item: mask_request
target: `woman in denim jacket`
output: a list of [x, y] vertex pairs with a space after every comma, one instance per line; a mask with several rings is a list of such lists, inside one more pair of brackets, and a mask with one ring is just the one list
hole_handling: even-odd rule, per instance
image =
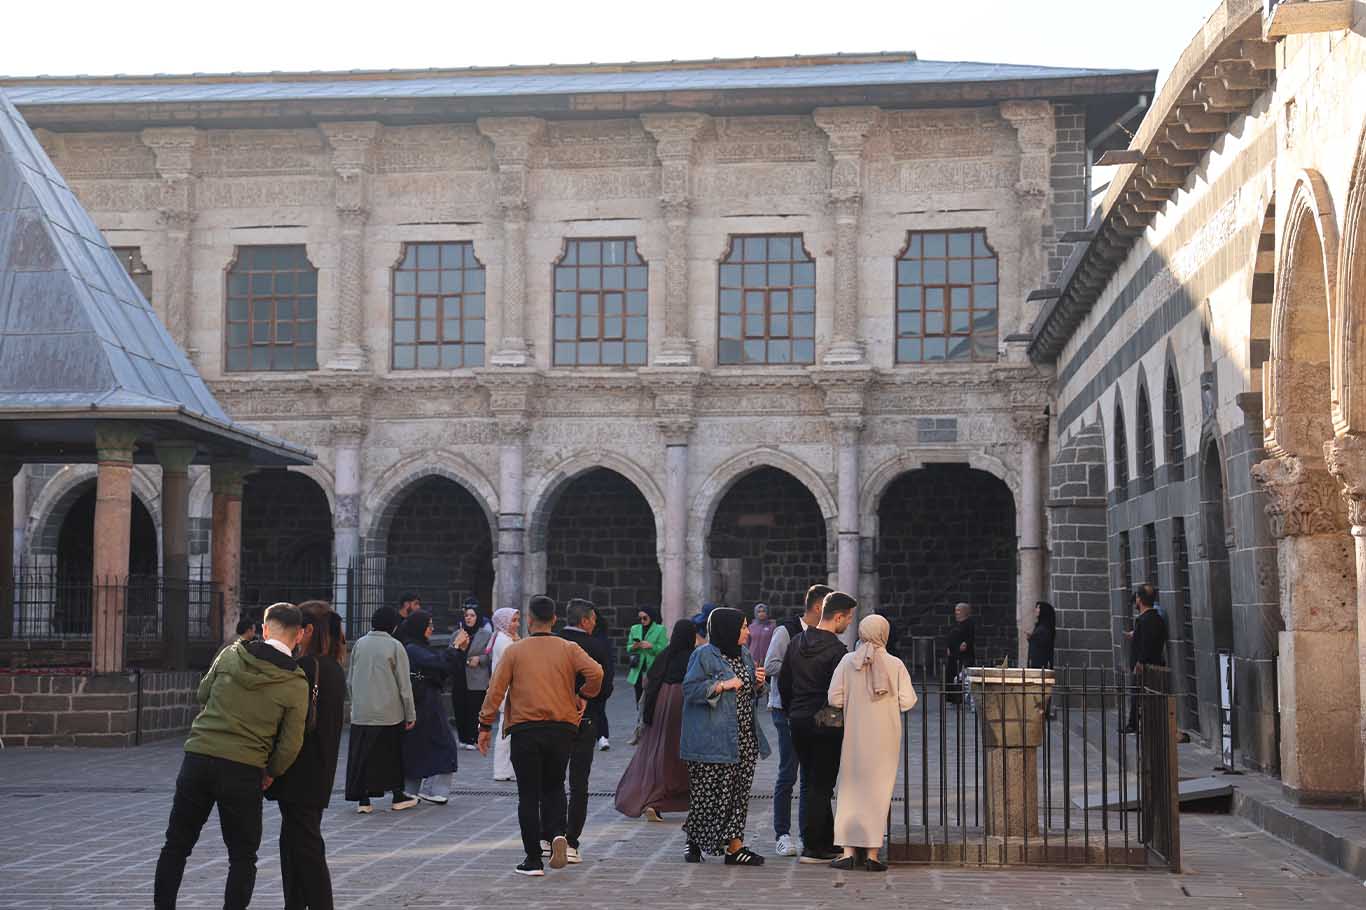
[[771, 753], [757, 716], [756, 707], [765, 682], [763, 667], [757, 667], [746, 649], [748, 626], [743, 614], [731, 608], [719, 608], [711, 612], [707, 624], [709, 644], [699, 647], [691, 658], [683, 684], [683, 718], [680, 755], [688, 763], [690, 803], [684, 830], [687, 837], [686, 862], [701, 863], [703, 854], [724, 855], [726, 865], [761, 866], [765, 859], [743, 845], [748, 806], [756, 760]]

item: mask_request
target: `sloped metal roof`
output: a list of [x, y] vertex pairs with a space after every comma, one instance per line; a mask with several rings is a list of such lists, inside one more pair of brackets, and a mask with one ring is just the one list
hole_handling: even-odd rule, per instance
[[785, 89], [1017, 81], [1132, 75], [1138, 70], [1094, 69], [908, 59], [792, 66], [669, 68], [609, 72], [525, 73], [511, 68], [504, 73], [406, 78], [312, 78], [295, 81], [233, 78], [196, 77], [196, 81], [126, 81], [119, 76], [97, 84], [52, 84], [51, 80], [12, 81], [7, 90], [15, 104], [26, 106], [80, 104], [187, 103], [395, 98], [442, 98], [768, 89]]
[[242, 441], [257, 440], [277, 455], [290, 451], [310, 460], [305, 451], [234, 424], [172, 338], [4, 92], [0, 90], [0, 413], [7, 418], [86, 414], [104, 417], [124, 413], [159, 414], [176, 419], [189, 418], [201, 431]]

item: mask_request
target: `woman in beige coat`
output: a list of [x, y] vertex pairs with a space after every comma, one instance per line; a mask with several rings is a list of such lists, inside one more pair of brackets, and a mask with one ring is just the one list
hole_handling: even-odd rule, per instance
[[829, 704], [844, 709], [844, 730], [834, 827], [835, 843], [841, 846], [843, 855], [830, 864], [836, 869], [851, 870], [858, 864], [858, 851], [867, 853], [863, 867], [869, 871], [886, 871], [886, 865], [878, 860], [896, 780], [902, 736], [902, 713], [913, 708], [918, 700], [904, 662], [888, 654], [885, 648], [890, 631], [889, 623], [881, 616], [869, 615], [858, 624], [859, 643], [855, 651], [845, 656], [837, 666], [828, 691]]

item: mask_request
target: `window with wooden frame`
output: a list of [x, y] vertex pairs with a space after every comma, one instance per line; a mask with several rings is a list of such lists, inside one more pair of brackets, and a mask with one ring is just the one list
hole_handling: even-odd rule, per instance
[[647, 363], [647, 342], [648, 264], [640, 257], [634, 238], [572, 238], [565, 241], [563, 253], [554, 266], [553, 359], [554, 366], [641, 366]]
[[485, 340], [485, 269], [475, 256], [472, 241], [458, 242], [422, 242], [404, 244], [402, 257], [392, 271], [392, 366], [393, 370], [471, 368], [484, 366]]
[[112, 247], [113, 251], [145, 299], [151, 304], [153, 286], [152, 273], [143, 260], [140, 247]]
[[717, 360], [719, 364], [810, 364], [815, 362], [815, 261], [805, 249], [802, 234], [786, 235], [733, 235], [728, 253], [719, 265], [718, 328]]
[[313, 370], [317, 368], [317, 269], [309, 262], [304, 245], [239, 246], [236, 258], [227, 275], [226, 370], [231, 371], [270, 371]]
[[988, 244], [985, 229], [909, 232], [907, 243], [896, 262], [896, 363], [996, 361], [998, 354], [998, 266], [996, 254]]

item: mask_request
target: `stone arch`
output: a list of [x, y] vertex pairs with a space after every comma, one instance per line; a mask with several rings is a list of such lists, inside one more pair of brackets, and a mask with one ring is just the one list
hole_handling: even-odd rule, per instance
[[1269, 399], [1266, 403], [1267, 447], [1271, 454], [1322, 458], [1322, 444], [1332, 437], [1338, 411], [1336, 372], [1333, 365], [1338, 239], [1330, 194], [1321, 175], [1309, 169], [1298, 179], [1287, 209], [1276, 276], [1272, 318]]
[[1112, 434], [1110, 463], [1111, 467], [1111, 487], [1119, 503], [1129, 499], [1131, 474], [1130, 451], [1123, 398], [1119, 386], [1117, 386], [1113, 410]]
[[920, 469], [930, 464], [953, 462], [965, 463], [973, 469], [992, 475], [1003, 482], [1010, 491], [1016, 504], [1017, 536], [1020, 532], [1018, 505], [1021, 491], [1018, 473], [996, 457], [980, 451], [964, 452], [960, 455], [937, 453], [929, 455], [912, 451], [899, 453], [885, 460], [868, 475], [860, 494], [861, 535], [874, 539], [878, 534], [877, 511], [888, 486], [905, 473]]
[[458, 484], [471, 494], [484, 513], [494, 540], [498, 539], [498, 514], [500, 506], [495, 487], [481, 471], [465, 458], [453, 452], [439, 449], [418, 453], [395, 464], [382, 473], [364, 499], [362, 524], [366, 555], [383, 555], [394, 514], [411, 488], [429, 477], [443, 477]]
[[607, 469], [627, 478], [649, 505], [654, 517], [657, 555], [661, 557], [664, 538], [664, 494], [650, 473], [630, 459], [612, 452], [585, 452], [569, 457], [544, 474], [530, 498], [527, 511], [526, 548], [529, 553], [539, 553], [545, 550], [549, 521], [559, 497], [575, 479], [595, 469]]
[[[55, 565], [57, 543], [65, 518], [71, 507], [97, 481], [98, 467], [92, 464], [71, 464], [63, 467], [45, 484], [32, 506], [25, 538], [26, 560], [35, 566], [49, 560]], [[136, 467], [132, 474], [132, 493], [150, 515], [157, 533], [157, 563], [160, 567], [160, 547], [161, 521], [158, 489], [143, 467]]]
[[1169, 336], [1166, 347], [1163, 372], [1163, 393], [1161, 413], [1162, 462], [1167, 465], [1167, 480], [1177, 481], [1184, 479], [1184, 468], [1187, 452], [1185, 419], [1186, 407], [1183, 399], [1179, 365], [1176, 358], [1174, 347]]
[[1262, 388], [1261, 377], [1264, 364], [1271, 358], [1271, 336], [1275, 294], [1276, 258], [1276, 209], [1274, 188], [1268, 186], [1259, 201], [1257, 210], [1263, 213], [1261, 223], [1253, 241], [1247, 287], [1247, 292], [1250, 308], [1247, 341], [1246, 361], [1248, 381], [1247, 388], [1258, 393]]
[[1339, 311], [1336, 334], [1339, 341], [1334, 360], [1336, 375], [1340, 378], [1337, 385], [1338, 409], [1335, 415], [1335, 430], [1340, 433], [1366, 433], [1366, 126], [1364, 124], [1358, 140], [1357, 156], [1351, 174], [1344, 217], [1339, 261], [1340, 275], [1337, 285], [1340, 290]]
[[1135, 471], [1134, 477], [1138, 485], [1138, 494], [1153, 491], [1155, 483], [1156, 447], [1154, 430], [1155, 424], [1152, 407], [1150, 389], [1145, 370], [1141, 363], [1138, 368], [1135, 392], [1134, 448], [1133, 452]]
[[333, 504], [326, 485], [318, 480], [321, 472], [284, 469], [261, 469], [248, 475], [243, 482], [239, 597], [242, 610], [261, 611], [276, 601], [298, 602], [318, 598], [330, 600], [335, 594]]

